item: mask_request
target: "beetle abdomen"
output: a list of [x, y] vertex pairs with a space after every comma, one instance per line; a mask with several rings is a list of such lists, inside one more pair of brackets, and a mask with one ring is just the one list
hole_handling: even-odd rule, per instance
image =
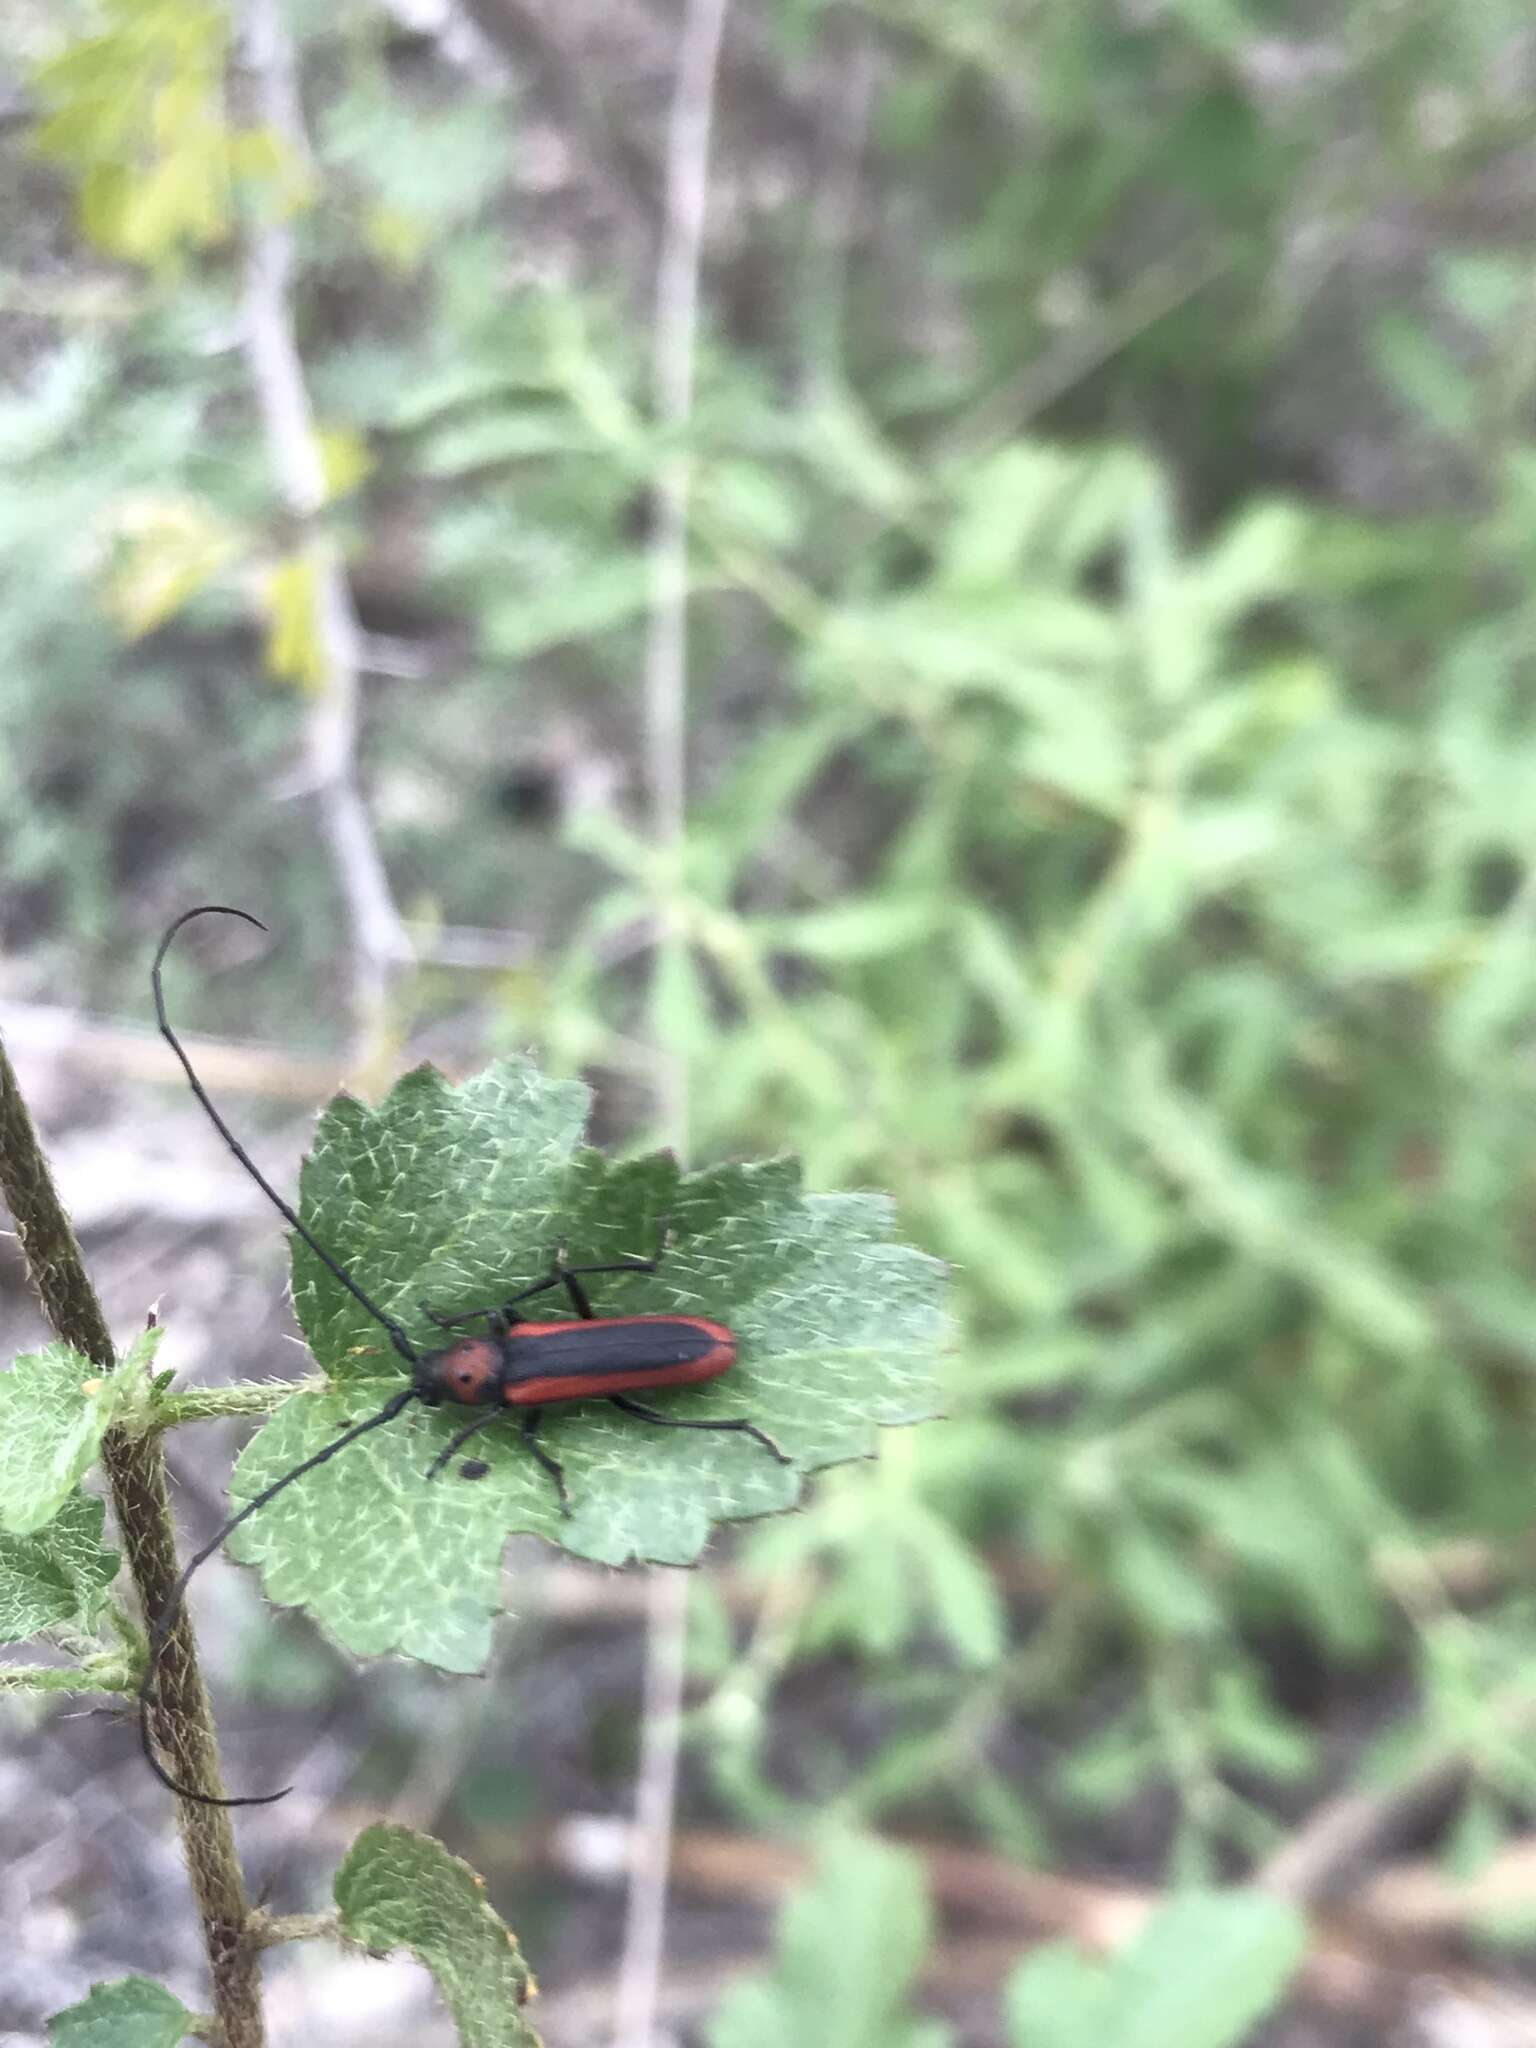
[[505, 1339], [511, 1355], [511, 1369], [504, 1380], [503, 1399], [510, 1405], [534, 1406], [544, 1402], [590, 1398], [702, 1382], [724, 1373], [735, 1360], [735, 1340], [728, 1328], [704, 1318], [655, 1315], [515, 1325]]

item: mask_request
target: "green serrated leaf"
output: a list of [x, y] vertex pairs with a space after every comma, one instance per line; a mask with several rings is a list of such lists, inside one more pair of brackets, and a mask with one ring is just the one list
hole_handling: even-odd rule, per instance
[[377, 1953], [407, 1947], [432, 1974], [456, 2024], [461, 2048], [539, 2048], [539, 2038], [522, 2015], [532, 1988], [532, 1977], [512, 1933], [485, 1900], [483, 1882], [467, 1863], [449, 1854], [436, 1840], [399, 1825], [377, 1823], [358, 1836], [338, 1871], [333, 1886], [344, 1935]]
[[928, 1944], [932, 1926], [920, 1864], [913, 1854], [870, 1839], [836, 1835], [822, 1848], [813, 1881], [788, 1902], [781, 1919], [777, 1961], [771, 1973], [734, 1986], [707, 2030], [710, 2048], [841, 2048], [933, 2048], [947, 2039], [946, 2028], [911, 2018], [904, 2007]]
[[148, 1368], [161, 1334], [158, 1329], [144, 1332], [115, 1372], [104, 1374], [80, 1354], [57, 1342], [40, 1352], [21, 1355], [0, 1379], [0, 1441], [7, 1450], [0, 1477], [0, 1528], [16, 1536], [35, 1532], [53, 1519], [96, 1458], [102, 1436], [146, 1391]]
[[194, 2016], [166, 1989], [150, 1980], [136, 1976], [93, 1985], [86, 1999], [48, 2019], [49, 2048], [176, 2048], [194, 2022]]
[[78, 1493], [70, 1497], [43, 1530], [27, 1535], [0, 1534], [0, 1642], [21, 1642], [45, 1629], [65, 1624], [90, 1629], [100, 1612], [119, 1565], [119, 1554], [101, 1544], [105, 1512], [102, 1501]]
[[[802, 1472], [873, 1452], [878, 1425], [919, 1421], [935, 1413], [937, 1356], [946, 1330], [939, 1263], [890, 1241], [891, 1205], [879, 1196], [803, 1195], [792, 1162], [723, 1166], [685, 1177], [667, 1153], [615, 1166], [580, 1142], [586, 1091], [513, 1060], [456, 1089], [429, 1068], [408, 1075], [375, 1111], [341, 1098], [325, 1114], [301, 1183], [305, 1222], [387, 1313], [399, 1317], [425, 1351], [442, 1344], [419, 1304], [450, 1312], [503, 1300], [545, 1272], [557, 1237], [579, 1265], [649, 1253], [665, 1215], [673, 1236], [661, 1271], [596, 1282], [598, 1310], [703, 1313], [729, 1324], [738, 1339], [738, 1361], [723, 1381], [665, 1394], [667, 1412], [691, 1419], [749, 1417], [776, 1439]], [[542, 1439], [564, 1466], [575, 1513], [567, 1521], [510, 1419], [479, 1436], [474, 1449], [488, 1469], [478, 1483], [425, 1477], [435, 1455], [465, 1419], [461, 1411], [413, 1409], [289, 1489], [231, 1539], [235, 1556], [260, 1565], [272, 1599], [305, 1607], [357, 1655], [402, 1651], [452, 1670], [483, 1664], [500, 1595], [500, 1555], [509, 1532], [536, 1532], [598, 1562], [693, 1563], [716, 1521], [771, 1513], [794, 1505], [799, 1481], [747, 1436], [654, 1429], [599, 1402], [547, 1408]], [[230, 1491], [245, 1500], [387, 1399], [400, 1382], [385, 1335], [302, 1244], [295, 1247], [295, 1299], [302, 1326], [333, 1390], [294, 1395], [242, 1455]]]

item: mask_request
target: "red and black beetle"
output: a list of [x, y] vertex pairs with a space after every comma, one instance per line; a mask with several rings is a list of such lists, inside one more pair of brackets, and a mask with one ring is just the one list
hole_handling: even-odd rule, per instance
[[[668, 1239], [664, 1218], [653, 1256], [571, 1268], [557, 1249], [546, 1276], [492, 1307], [444, 1316], [422, 1303], [422, 1314], [447, 1331], [478, 1321], [484, 1328], [431, 1352], [418, 1351], [400, 1323], [380, 1309], [318, 1241], [251, 1159], [209, 1097], [168, 1020], [162, 985], [162, 964], [179, 929], [206, 913], [232, 915], [265, 931], [259, 919], [230, 906], [203, 905], [183, 913], [167, 928], [155, 956], [151, 978], [159, 1029], [182, 1066], [193, 1094], [239, 1162], [327, 1270], [384, 1330], [411, 1370], [411, 1380], [376, 1413], [353, 1425], [253, 1497], [187, 1563], [152, 1626], [140, 1693], [142, 1745], [152, 1770], [172, 1790], [199, 1803], [228, 1806], [269, 1803], [285, 1793], [217, 1800], [172, 1780], [154, 1753], [148, 1721], [158, 1663], [192, 1575], [239, 1526], [290, 1485], [362, 1436], [392, 1420], [413, 1400], [432, 1407], [450, 1401], [482, 1411], [450, 1440], [427, 1471], [434, 1478], [468, 1440], [511, 1408], [522, 1410], [521, 1433], [526, 1447], [555, 1484], [562, 1514], [571, 1513], [562, 1467], [537, 1440], [543, 1408], [554, 1403], [601, 1399], [641, 1421], [663, 1427], [742, 1433], [751, 1436], [784, 1466], [792, 1462], [766, 1432], [746, 1419], [685, 1418], [666, 1414], [631, 1398], [637, 1393], [708, 1381], [728, 1371], [736, 1356], [735, 1336], [725, 1325], [703, 1317], [667, 1313], [606, 1317], [597, 1316], [582, 1281], [594, 1275], [658, 1270]], [[535, 1321], [518, 1313], [522, 1303], [563, 1287], [577, 1320]], [[485, 1467], [474, 1460], [464, 1467], [466, 1477], [483, 1476]]]
[[[766, 1433], [746, 1419], [696, 1419], [666, 1415], [632, 1399], [632, 1393], [709, 1381], [725, 1372], [735, 1360], [735, 1337], [725, 1325], [703, 1317], [656, 1313], [598, 1318], [581, 1281], [595, 1274], [656, 1271], [664, 1254], [667, 1233], [664, 1219], [653, 1257], [570, 1268], [557, 1251], [547, 1276], [498, 1306], [445, 1317], [423, 1303], [421, 1312], [445, 1330], [484, 1319], [485, 1331], [416, 1358], [411, 1392], [428, 1406], [450, 1401], [491, 1410], [467, 1425], [445, 1446], [428, 1472], [434, 1477], [471, 1437], [497, 1420], [504, 1407], [523, 1409], [523, 1441], [555, 1482], [563, 1513], [570, 1512], [561, 1466], [538, 1444], [537, 1427], [545, 1404], [602, 1398], [639, 1419], [664, 1427], [736, 1432], [754, 1436], [781, 1464], [791, 1462]], [[579, 1320], [537, 1321], [518, 1315], [519, 1305], [557, 1287], [564, 1287]]]

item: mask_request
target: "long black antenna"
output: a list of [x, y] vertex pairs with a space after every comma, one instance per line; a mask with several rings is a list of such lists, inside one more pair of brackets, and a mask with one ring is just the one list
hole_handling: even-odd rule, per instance
[[[282, 1798], [290, 1788], [264, 1795], [220, 1799], [197, 1791], [172, 1779], [155, 1754], [149, 1731], [150, 1708], [160, 1661], [193, 1573], [217, 1551], [231, 1533], [290, 1484], [327, 1461], [359, 1437], [395, 1418], [417, 1395], [412, 1385], [395, 1394], [376, 1414], [361, 1421], [256, 1495], [228, 1520], [183, 1569], [151, 1627], [146, 1662], [139, 1689], [141, 1743], [148, 1763], [159, 1780], [180, 1797], [210, 1806], [262, 1805]], [[322, 1264], [386, 1331], [396, 1351], [415, 1369], [420, 1357], [401, 1326], [379, 1308], [314, 1237], [249, 1156], [208, 1095], [167, 1017], [162, 984], [162, 964], [178, 931], [192, 919], [207, 914], [232, 915], [265, 932], [268, 928], [252, 915], [229, 905], [202, 905], [183, 913], [167, 928], [155, 956], [151, 978], [159, 1029], [180, 1063], [194, 1095], [233, 1154]]]
[[177, 1795], [200, 1804], [225, 1807], [270, 1804], [288, 1795], [289, 1787], [266, 1795], [220, 1798], [198, 1792], [171, 1777], [156, 1757], [149, 1731], [149, 1711], [159, 1663], [193, 1573], [218, 1551], [229, 1535], [292, 1482], [326, 1462], [359, 1437], [395, 1418], [417, 1394], [408, 1386], [393, 1397], [377, 1413], [354, 1426], [263, 1490], [227, 1521], [182, 1570], [150, 1633], [147, 1658], [139, 1692], [141, 1746], [148, 1764], [159, 1780]]
[[233, 915], [265, 933], [268, 929], [257, 917], [231, 906], [205, 905], [186, 911], [171, 924], [162, 938], [152, 968], [151, 979], [159, 1028], [182, 1067], [193, 1094], [235, 1157], [324, 1266], [386, 1331], [395, 1349], [413, 1368], [419, 1357], [402, 1327], [378, 1307], [313, 1236], [283, 1196], [272, 1186], [236, 1137], [202, 1085], [185, 1050], [168, 1021], [162, 984], [162, 964], [177, 933], [190, 921], [205, 914]]

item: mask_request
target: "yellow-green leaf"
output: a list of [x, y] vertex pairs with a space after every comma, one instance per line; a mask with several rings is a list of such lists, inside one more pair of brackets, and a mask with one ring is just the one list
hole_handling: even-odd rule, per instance
[[208, 504], [193, 497], [150, 494], [118, 507], [115, 523], [117, 545], [105, 587], [108, 609], [129, 638], [138, 638], [164, 623], [214, 580], [238, 554], [239, 537]]
[[263, 593], [267, 611], [267, 635], [264, 657], [268, 673], [315, 691], [324, 684], [326, 673], [324, 652], [319, 633], [318, 606], [318, 568], [312, 554], [296, 554], [282, 559], [267, 574]]

